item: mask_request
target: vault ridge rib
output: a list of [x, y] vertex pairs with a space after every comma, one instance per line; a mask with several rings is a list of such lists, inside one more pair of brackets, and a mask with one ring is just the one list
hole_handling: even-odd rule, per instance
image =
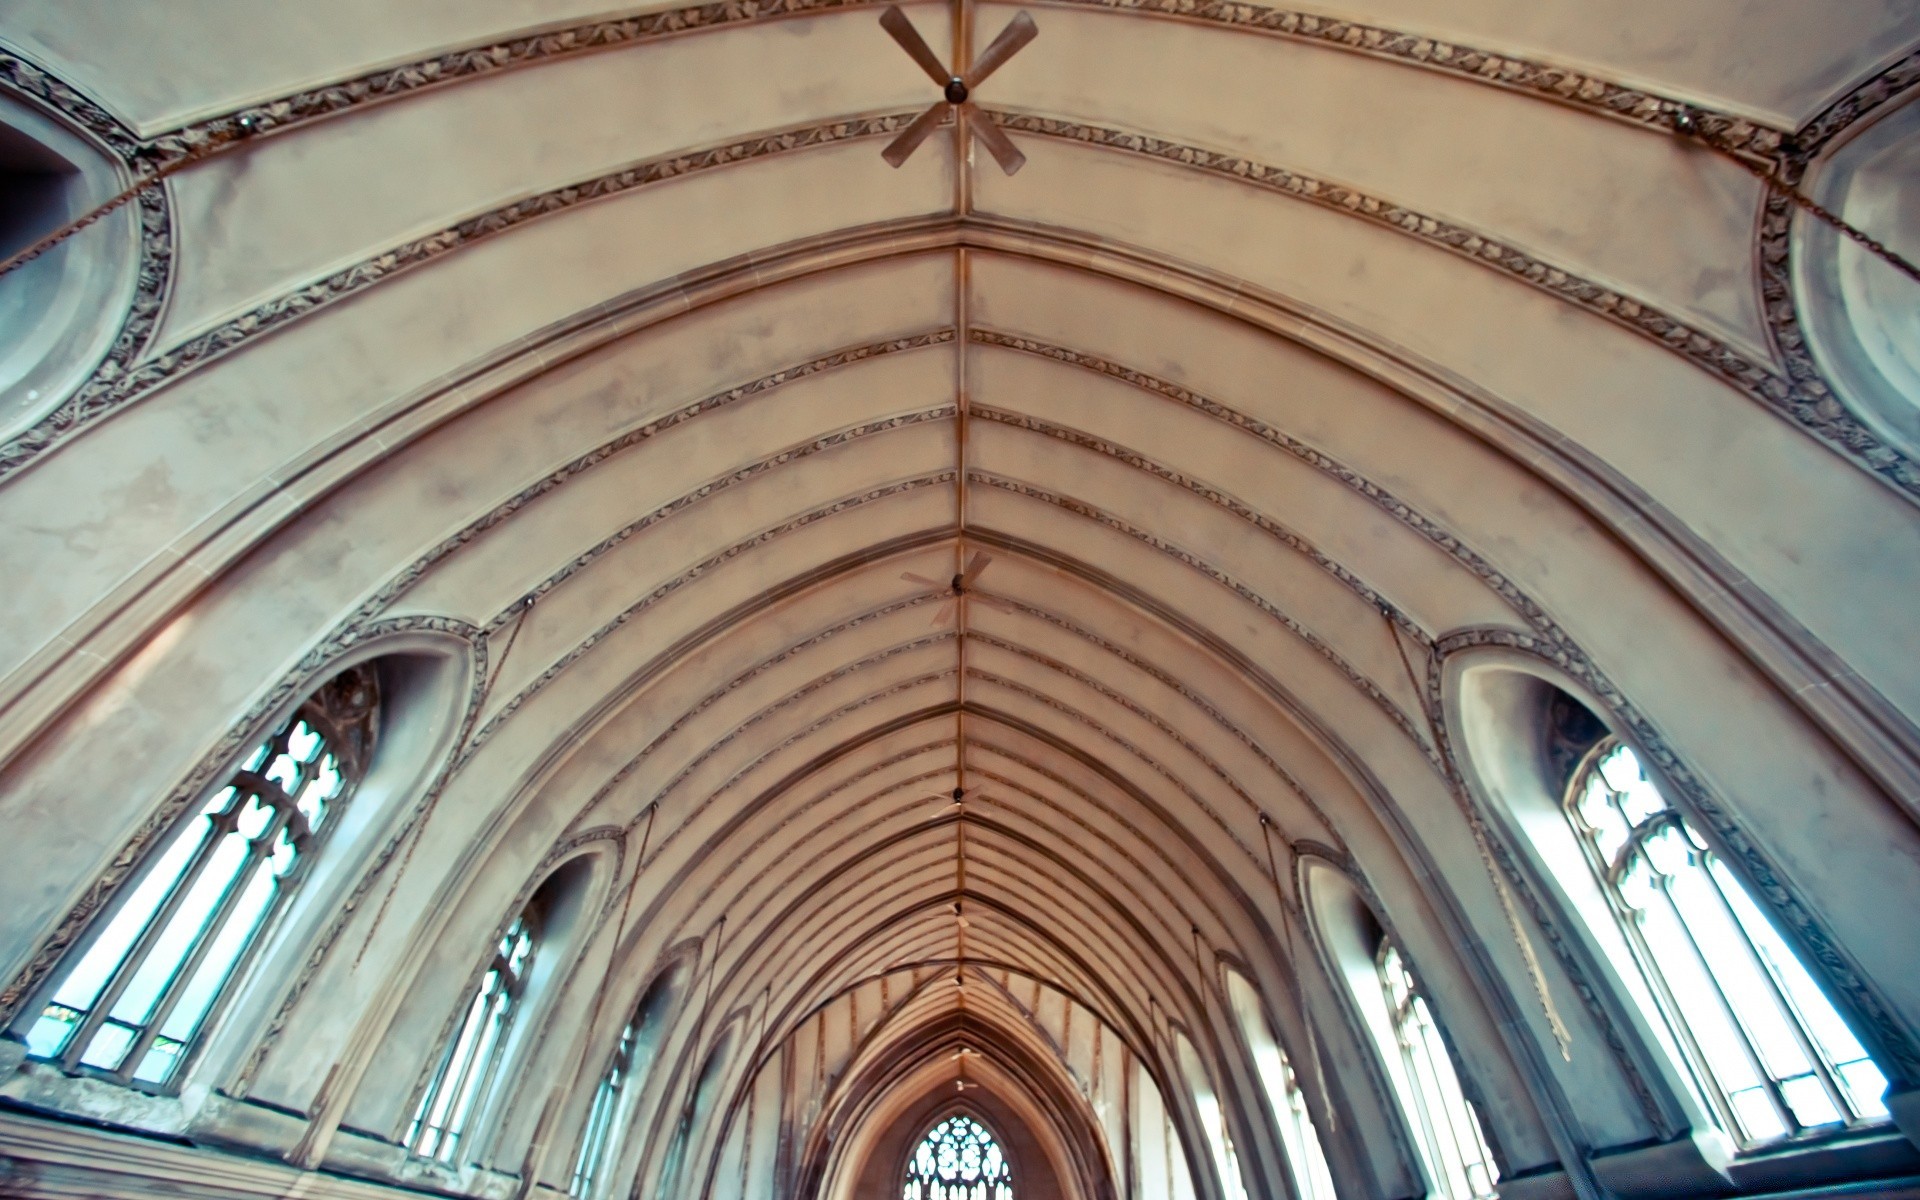
[[1441, 765], [1437, 751], [1401, 707], [1377, 685], [1322, 638], [1249, 585], [1191, 551], [1085, 501], [1052, 490], [993, 473], [976, 470], [969, 473], [973, 481], [1000, 491], [1054, 507], [1118, 532], [1147, 547], [1178, 562], [1227, 589], [1299, 638], [1306, 646], [1347, 677], [1350, 684], [1365, 694], [1438, 770]]
[[1227, 731], [1275, 774], [1318, 819], [1326, 835], [1338, 842], [1339, 836], [1333, 823], [1308, 790], [1295, 776], [1269, 754], [1262, 745], [1196, 689], [1147, 659], [1056, 612], [1032, 605], [1013, 597], [1002, 598], [1024, 614], [1051, 624], [1086, 641], [1159, 682], [1205, 713], [1218, 725]]
[[1302, 555], [1422, 644], [1430, 645], [1433, 637], [1399, 607], [1391, 602], [1358, 574], [1318, 549], [1310, 540], [1224, 489], [1108, 438], [1010, 410], [978, 405], [974, 409], [982, 418], [1006, 426], [1040, 434], [1100, 454], [1175, 485], [1230, 513]]
[[[795, 656], [840, 634], [877, 619], [939, 600], [939, 596], [930, 594], [910, 597], [873, 608], [794, 643], [755, 664], [718, 689], [709, 693], [674, 720], [642, 749], [619, 768], [598, 788], [582, 810], [590, 810], [599, 803], [661, 745], [699, 715], [734, 691]], [[918, 640], [915, 644], [929, 643], [954, 634], [944, 633]]]

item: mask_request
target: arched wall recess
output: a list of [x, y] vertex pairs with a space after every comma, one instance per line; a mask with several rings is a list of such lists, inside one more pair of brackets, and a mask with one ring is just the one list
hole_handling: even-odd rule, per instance
[[[321, 1103], [299, 1153], [334, 1166], [400, 1182], [439, 1183], [465, 1179], [471, 1186], [500, 1168], [493, 1158], [504, 1127], [512, 1120], [530, 1121], [533, 1113], [508, 1111], [508, 1097], [515, 1091], [581, 957], [593, 922], [604, 913], [611, 883], [619, 869], [621, 830], [590, 830], [554, 848], [513, 894], [471, 883], [443, 919], [431, 923], [431, 941], [415, 938], [412, 952], [382, 970], [389, 981], [383, 993], [401, 998], [396, 1008], [363, 1014], [354, 1057], [343, 1061], [338, 1100]], [[457, 1049], [454, 1040], [491, 964], [484, 952], [498, 944], [523, 913], [534, 913], [530, 967], [523, 968], [489, 1076], [475, 1084], [451, 1162], [444, 1163], [410, 1153], [403, 1142], [442, 1061]], [[393, 983], [396, 978], [420, 982], [411, 987]]]
[[[324, 931], [367, 885], [369, 863], [406, 817], [434, 774], [443, 768], [467, 691], [470, 664], [466, 640], [437, 630], [376, 627], [318, 650], [293, 673], [277, 682], [246, 718], [229, 728], [191, 773], [152, 813], [116, 859], [117, 868], [100, 875], [8, 987], [16, 1031], [32, 1023], [73, 963], [134, 893], [185, 819], [213, 797], [215, 806], [240, 767], [235, 756], [291, 721], [322, 685], [361, 672], [378, 697], [371, 723], [372, 745], [334, 822], [318, 825], [321, 838], [246, 949], [161, 1094], [142, 1099], [124, 1097], [109, 1106], [123, 1118], [157, 1129], [201, 1129], [214, 1137], [249, 1124], [213, 1093], [237, 1094], [236, 1076], [274, 1044], [283, 1028], [273, 1015], [289, 992], [296, 992], [315, 969]], [[97, 1111], [105, 1098], [93, 1080], [42, 1070], [17, 1076], [10, 1085], [21, 1098], [74, 1114]], [[18, 1062], [19, 1042], [0, 1042], [0, 1059]], [[249, 1133], [284, 1141], [285, 1129]]]
[[[10, 438], [64, 401], [108, 355], [128, 318], [141, 277], [143, 211], [139, 206], [123, 206], [77, 237], [0, 276], [0, 438]], [[120, 161], [94, 134], [45, 101], [9, 87], [0, 74], [0, 258], [8, 258], [122, 190], [128, 175]]]
[[[1595, 1165], [1600, 1178], [1620, 1195], [1712, 1194], [1731, 1185], [1752, 1186], [1774, 1169], [1763, 1145], [1740, 1157], [1732, 1131], [1736, 1120], [1716, 1091], [1723, 1088], [1681, 1025], [1705, 1000], [1691, 975], [1678, 983], [1654, 978], [1668, 960], [1636, 945], [1610, 891], [1621, 884], [1602, 882], [1572, 810], [1575, 790], [1595, 771], [1595, 756], [1609, 746], [1635, 747], [1632, 733], [1617, 713], [1551, 662], [1504, 648], [1488, 647], [1452, 655], [1444, 666], [1444, 695], [1469, 787], [1487, 806], [1534, 895], [1547, 898], [1547, 923], [1563, 956], [1578, 966], [1584, 996], [1623, 1080], [1632, 1083], [1652, 1144], [1599, 1150]], [[1874, 1107], [1848, 1135], [1854, 1142], [1898, 1144], [1898, 1135], [1871, 1127], [1885, 1112]], [[1666, 806], [1678, 807], [1671, 782], [1642, 755], [1637, 760]], [[1793, 1005], [1802, 1015], [1848, 994], [1829, 973], [1819, 986], [1827, 997]], [[1835, 1140], [1836, 1128], [1806, 1130], [1797, 1141]], [[1679, 808], [1687, 830], [1711, 829], [1698, 815]], [[1803, 950], [1784, 951], [1799, 961], [1782, 967], [1794, 973], [1811, 964]], [[1844, 1175], [1845, 1150], [1835, 1150], [1825, 1170]], [[1871, 1150], [1860, 1146], [1857, 1170], [1872, 1173]], [[1855, 1009], [1843, 1018], [1864, 1038], [1866, 1028]], [[1715, 935], [1722, 954], [1732, 944]], [[1744, 882], [1725, 884], [1750, 895]], [[1716, 973], [1733, 969], [1716, 959]]]
[[[1912, 456], [1920, 446], [1920, 283], [1823, 222], [1798, 212], [1793, 221], [1792, 249], [1796, 298], [1812, 356], [1846, 401], [1893, 444]], [[1801, 190], [1911, 262], [1920, 259], [1920, 128], [1920, 91], [1912, 91], [1845, 130], [1811, 165]]]

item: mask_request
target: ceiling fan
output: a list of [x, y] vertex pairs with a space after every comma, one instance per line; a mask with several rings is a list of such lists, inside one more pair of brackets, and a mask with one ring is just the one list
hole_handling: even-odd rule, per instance
[[993, 559], [986, 551], [977, 551], [967, 563], [965, 569], [945, 584], [913, 572], [902, 572], [902, 579], [930, 589], [945, 589], [950, 591], [952, 597], [936, 613], [932, 623], [936, 627], [950, 623], [955, 617], [959, 599], [963, 595], [969, 596], [978, 602], [1003, 613], [1014, 613], [1018, 611], [1011, 603], [998, 598], [973, 592], [973, 584]]
[[1037, 35], [1037, 26], [1025, 11], [1018, 13], [963, 75], [952, 73], [943, 65], [900, 7], [889, 5], [880, 18], [881, 25], [943, 91], [943, 96], [912, 122], [883, 150], [883, 158], [897, 169], [941, 122], [949, 110], [953, 110], [957, 120], [965, 122], [969, 111], [980, 118], [969, 125], [1008, 176], [1015, 174], [1027, 159], [997, 125], [980, 114], [969, 98], [976, 87]]

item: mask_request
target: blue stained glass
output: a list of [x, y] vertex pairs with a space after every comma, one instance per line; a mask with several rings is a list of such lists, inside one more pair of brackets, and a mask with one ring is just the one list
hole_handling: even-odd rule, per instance
[[988, 1130], [970, 1117], [958, 1115], [942, 1120], [928, 1132], [912, 1155], [902, 1192], [902, 1200], [1013, 1200], [1012, 1173], [1004, 1154]]

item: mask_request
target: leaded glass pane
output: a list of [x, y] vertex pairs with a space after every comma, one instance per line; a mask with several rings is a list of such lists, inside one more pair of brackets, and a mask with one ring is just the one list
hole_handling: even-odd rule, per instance
[[954, 1115], [933, 1126], [916, 1148], [909, 1163], [901, 1200], [1013, 1200], [1012, 1171], [1000, 1147], [986, 1128], [968, 1116]]
[[112, 914], [80, 954], [68, 963], [27, 1039], [30, 1054], [127, 1081], [168, 1086], [226, 990], [317, 845], [317, 831], [330, 806], [343, 802], [371, 756], [378, 715], [378, 676], [369, 664], [336, 675], [248, 753], [223, 788], [163, 843]]
[[406, 1139], [414, 1154], [452, 1164], [459, 1141], [492, 1082], [536, 946], [536, 932], [531, 913], [523, 912], [504, 931], [455, 1036], [417, 1105]]
[[1851, 1030], [1741, 882], [1686, 817], [1667, 803], [1631, 748], [1609, 738], [1594, 751], [1570, 788], [1567, 808], [1632, 945], [1701, 1086], [1726, 1126], [1750, 1144], [1852, 1121], [1883, 1119], [1886, 1081]]
[[1376, 961], [1403, 1064], [1412, 1084], [1412, 1112], [1429, 1170], [1434, 1174], [1437, 1193], [1453, 1200], [1492, 1200], [1499, 1175], [1477, 1117], [1465, 1096], [1434, 1018], [1398, 948], [1383, 938]]

